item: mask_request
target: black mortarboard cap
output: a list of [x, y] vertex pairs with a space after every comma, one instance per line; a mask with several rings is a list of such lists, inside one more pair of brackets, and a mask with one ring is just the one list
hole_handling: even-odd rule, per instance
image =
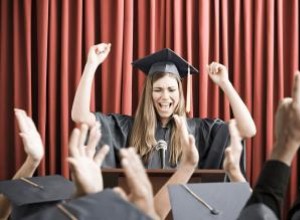
[[180, 56], [175, 53], [175, 52], [168, 48], [166, 48], [161, 50], [138, 60], [133, 61], [132, 63], [133, 67], [137, 68], [143, 71], [146, 75], [151, 74], [158, 72], [168, 72], [176, 74], [179, 74], [181, 78], [187, 76], [188, 72], [188, 67], [190, 67], [190, 73], [198, 73], [198, 70], [190, 64]]
[[75, 188], [74, 184], [70, 181], [59, 175], [55, 175], [51, 176], [43, 176], [28, 178], [23, 178], [12, 180], [6, 180], [0, 182], [0, 192], [10, 200], [13, 209], [11, 215], [12, 219], [18, 219], [25, 216], [35, 212], [40, 209], [50, 206], [62, 200], [70, 199], [75, 193]]
[[190, 112], [191, 104], [190, 105], [191, 99], [191, 78], [189, 74], [198, 73], [198, 70], [190, 64], [184, 59], [169, 48], [166, 48], [161, 50], [138, 60], [132, 62], [133, 67], [137, 68], [143, 71], [147, 75], [151, 75], [160, 72], [166, 72], [176, 74], [183, 78], [187, 76], [187, 91], [186, 95], [187, 97], [186, 108], [186, 112]]
[[91, 219], [106, 220], [117, 219], [146, 220], [151, 219], [130, 203], [124, 200], [118, 195], [110, 189], [107, 189], [101, 192], [92, 194], [68, 201], [68, 202], [56, 204], [56, 205], [50, 208], [41, 211], [24, 219], [25, 220], [41, 220], [39, 219], [48, 220], [54, 220], [87, 219]]
[[[170, 200], [172, 208], [172, 212], [174, 220], [185, 219], [193, 220], [194, 219], [203, 219], [208, 220], [212, 219], [219, 220], [231, 220], [236, 219], [247, 201], [251, 193], [248, 183], [201, 183], [199, 184], [173, 185], [169, 186], [168, 191], [169, 189]], [[200, 198], [208, 206], [206, 206], [194, 197]], [[188, 190], [186, 187], [183, 186], [188, 186]]]

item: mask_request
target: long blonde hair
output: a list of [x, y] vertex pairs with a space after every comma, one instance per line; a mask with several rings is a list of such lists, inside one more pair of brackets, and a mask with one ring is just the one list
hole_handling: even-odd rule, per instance
[[[167, 75], [175, 78], [178, 84], [179, 92], [179, 104], [175, 107], [174, 114], [185, 117], [185, 104], [182, 86], [180, 77], [178, 75], [171, 73], [162, 72], [149, 75], [146, 79], [141, 98], [138, 105], [133, 126], [131, 133], [130, 142], [130, 146], [134, 146], [137, 150], [137, 152], [142, 158], [145, 163], [147, 163], [150, 154], [156, 145], [155, 133], [157, 126], [158, 116], [155, 109], [152, 97], [153, 84], [159, 79]], [[171, 127], [169, 147], [170, 147], [170, 156], [169, 160], [172, 165], [176, 165], [181, 158], [182, 148], [180, 142], [180, 134], [178, 130], [175, 125], [174, 121], [172, 120], [172, 125]]]

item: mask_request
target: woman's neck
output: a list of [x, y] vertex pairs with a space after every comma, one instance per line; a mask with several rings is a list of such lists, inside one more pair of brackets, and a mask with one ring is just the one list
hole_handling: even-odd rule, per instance
[[160, 119], [161, 126], [164, 128], [167, 127], [168, 124], [170, 120], [170, 118], [163, 118], [165, 119]]

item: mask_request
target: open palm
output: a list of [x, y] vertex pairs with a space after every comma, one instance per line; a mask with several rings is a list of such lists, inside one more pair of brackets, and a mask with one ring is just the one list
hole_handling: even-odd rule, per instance
[[24, 149], [26, 153], [31, 159], [35, 161], [39, 161], [43, 158], [44, 154], [44, 149], [42, 140], [40, 135], [36, 128], [34, 123], [30, 117], [28, 117], [25, 111], [20, 109], [15, 109], [15, 113], [18, 124], [20, 131], [20, 135], [22, 139], [24, 145]]
[[83, 195], [91, 193], [95, 193], [103, 190], [103, 181], [102, 174], [100, 168], [103, 161], [105, 157], [109, 150], [109, 146], [104, 146], [95, 154], [97, 144], [101, 137], [100, 126], [97, 122], [91, 129], [87, 145], [84, 144], [86, 139], [88, 129], [87, 125], [83, 124], [80, 129], [76, 128], [72, 132], [69, 144], [70, 156], [68, 160], [71, 166], [72, 173], [77, 189], [78, 194]]

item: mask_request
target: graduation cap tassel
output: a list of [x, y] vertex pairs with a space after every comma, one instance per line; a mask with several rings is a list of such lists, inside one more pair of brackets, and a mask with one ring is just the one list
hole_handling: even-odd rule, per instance
[[23, 177], [22, 177], [19, 179], [35, 187], [42, 189], [44, 189], [43, 186], [41, 186]]
[[190, 68], [190, 66], [188, 66], [187, 82], [187, 86], [186, 101], [186, 113], [189, 113], [191, 109], [191, 84]]
[[56, 205], [59, 210], [63, 212], [66, 216], [67, 217], [71, 220], [78, 220], [78, 218], [77, 218], [69, 211], [61, 204], [58, 204]]

